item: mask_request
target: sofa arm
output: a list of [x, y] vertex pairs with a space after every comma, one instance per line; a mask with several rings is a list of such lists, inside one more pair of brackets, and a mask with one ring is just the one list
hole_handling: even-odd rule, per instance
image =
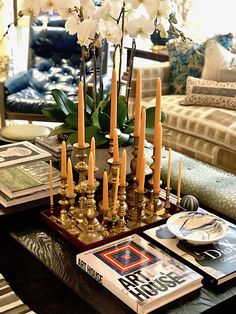
[[5, 87], [8, 95], [15, 93], [25, 88], [29, 85], [30, 77], [29, 71], [23, 71], [12, 77], [8, 78], [5, 82]]
[[[170, 66], [169, 62], [156, 62], [156, 63], [149, 66], [142, 66], [140, 67], [142, 80], [142, 98], [151, 97], [155, 97], [156, 93], [156, 81], [157, 77], [161, 77], [162, 87], [162, 94], [164, 95], [169, 94], [169, 82], [170, 70]], [[133, 98], [135, 97], [135, 91], [136, 81], [137, 69], [138, 67], [134, 67], [133, 72], [131, 84], [131, 90], [130, 97]]]

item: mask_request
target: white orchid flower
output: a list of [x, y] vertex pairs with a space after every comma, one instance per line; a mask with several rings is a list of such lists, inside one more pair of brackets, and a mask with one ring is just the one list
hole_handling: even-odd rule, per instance
[[119, 16], [123, 5], [123, 1], [121, 0], [111, 0], [109, 15], [112, 20], [117, 20]]
[[97, 28], [97, 23], [93, 20], [90, 18], [88, 19], [86, 19], [79, 24], [78, 27], [77, 35], [78, 39], [78, 43], [81, 45], [88, 46], [94, 39]]
[[106, 20], [108, 15], [111, 8], [111, 4], [109, 0], [105, 0], [100, 7], [98, 7], [96, 11], [93, 15], [93, 19], [100, 20], [98, 19], [102, 19]]
[[147, 4], [149, 7], [150, 3], [153, 7], [154, 3], [153, 3], [154, 1], [152, 0], [126, 0], [128, 4], [129, 2], [133, 8], [136, 9], [142, 4], [146, 7]]
[[101, 19], [100, 18], [98, 26], [100, 34], [102, 38], [106, 38], [108, 42], [110, 42], [116, 45], [120, 43], [122, 36], [122, 31], [119, 25], [114, 21], [105, 21]]
[[31, 0], [24, 0], [23, 4], [22, 2], [22, 6], [21, 10], [23, 14], [23, 15], [27, 16], [29, 15], [33, 15], [35, 16], [39, 14], [40, 10], [40, 3], [35, 1], [33, 4]]
[[155, 7], [157, 19], [159, 17], [163, 17], [168, 20], [169, 19], [169, 15], [173, 12], [174, 6], [173, 8], [173, 4], [171, 0], [160, 0], [155, 2]]
[[78, 0], [54, 0], [54, 8], [63, 19], [67, 18], [72, 15], [76, 15], [79, 13], [77, 13], [80, 7], [80, 1]]
[[94, 0], [80, 0], [81, 6], [83, 10], [83, 18], [87, 19], [87, 18], [91, 17], [94, 13], [96, 9], [96, 7], [93, 1]]
[[78, 32], [78, 28], [81, 22], [80, 18], [77, 16], [73, 16], [73, 15], [69, 17], [68, 18], [65, 23], [65, 28], [67, 32], [71, 35], [73, 35], [77, 33]]
[[43, 0], [39, 1], [40, 3], [41, 11], [46, 12], [53, 11], [51, 10], [55, 9], [54, 7], [56, 0]]
[[126, 31], [131, 36], [129, 37], [136, 38], [138, 35], [144, 38], [149, 38], [151, 33], [154, 31], [154, 25], [153, 21], [150, 20], [145, 18], [146, 17], [140, 16], [142, 17], [135, 18], [129, 21], [126, 27]]

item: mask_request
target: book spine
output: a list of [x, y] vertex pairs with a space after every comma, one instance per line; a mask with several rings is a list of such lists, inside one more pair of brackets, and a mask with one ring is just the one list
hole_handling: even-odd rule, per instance
[[123, 302], [137, 313], [143, 314], [143, 310], [138, 304], [138, 303], [133, 300], [118, 287], [116, 282], [114, 278], [111, 274], [107, 274], [107, 276], [105, 276], [97, 271], [95, 267], [94, 266], [94, 262], [92, 266], [88, 261], [89, 257], [87, 259], [85, 255], [83, 257], [81, 256], [77, 256], [76, 259], [76, 264], [100, 284], [103, 286], [111, 292]]

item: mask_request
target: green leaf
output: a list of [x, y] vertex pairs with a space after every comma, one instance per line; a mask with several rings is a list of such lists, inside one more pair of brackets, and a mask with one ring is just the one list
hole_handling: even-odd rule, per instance
[[92, 125], [95, 126], [100, 129], [99, 117], [99, 113], [100, 109], [99, 106], [98, 106], [95, 111], [92, 115]]
[[55, 106], [51, 107], [45, 107], [42, 111], [45, 116], [49, 118], [49, 120], [59, 122], [64, 122], [64, 121], [66, 117], [66, 116], [60, 109]]
[[146, 112], [146, 128], [150, 128], [154, 129], [155, 121], [155, 107], [151, 107], [147, 109]]
[[92, 113], [94, 106], [93, 100], [92, 97], [91, 97], [88, 95], [86, 95], [86, 111], [90, 114]]
[[66, 118], [65, 119], [65, 123], [69, 126], [74, 129], [78, 129], [78, 114], [74, 112], [69, 114], [68, 114]]
[[72, 144], [77, 143], [78, 139], [78, 134], [77, 130], [72, 133], [70, 135], [68, 141], [70, 141], [68, 142]]
[[124, 133], [129, 134], [133, 132], [134, 132], [134, 126], [133, 125], [129, 125], [131, 126], [127, 126], [124, 130]]
[[103, 132], [107, 132], [106, 133], [110, 131], [110, 118], [105, 112], [101, 111], [100, 110], [99, 117], [98, 115], [100, 127]]
[[63, 91], [57, 89], [53, 89], [52, 91], [52, 95], [55, 101], [58, 106], [64, 113], [64, 114], [68, 115], [68, 114], [73, 112], [77, 112], [77, 106], [74, 102], [69, 99]]
[[122, 128], [125, 122], [127, 117], [127, 113], [128, 109], [126, 104], [123, 98], [119, 97], [117, 107], [117, 124], [118, 128]]
[[86, 142], [89, 143], [90, 143], [92, 137], [96, 138], [95, 139], [96, 147], [97, 147], [106, 143], [107, 141], [107, 140], [104, 135], [100, 132], [99, 128], [98, 128], [94, 126], [90, 126], [85, 128], [85, 132]]
[[55, 128], [55, 129], [50, 132], [50, 135], [55, 135], [65, 133], [72, 133], [76, 131], [78, 131], [72, 128], [71, 128], [65, 124], [61, 124], [63, 125], [60, 125], [56, 127]]

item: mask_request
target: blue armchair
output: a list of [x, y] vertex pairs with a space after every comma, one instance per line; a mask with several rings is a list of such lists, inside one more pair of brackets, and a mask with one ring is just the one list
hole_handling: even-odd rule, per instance
[[[76, 35], [72, 36], [67, 33], [64, 27], [65, 21], [56, 15], [41, 15], [33, 20], [30, 29], [30, 50], [32, 56], [28, 70], [8, 79], [4, 82], [0, 83], [0, 105], [1, 125], [5, 126], [5, 119], [17, 119], [33, 121], [46, 121], [47, 119], [42, 113], [43, 108], [54, 102], [50, 91], [55, 88], [62, 90], [73, 100], [77, 99], [78, 82], [81, 74], [81, 62], [82, 48], [77, 44]], [[86, 77], [87, 83], [93, 81], [93, 64], [91, 59], [91, 55], [86, 56]], [[106, 58], [106, 47], [103, 51], [103, 58]], [[48, 20], [45, 27], [45, 19]]]

